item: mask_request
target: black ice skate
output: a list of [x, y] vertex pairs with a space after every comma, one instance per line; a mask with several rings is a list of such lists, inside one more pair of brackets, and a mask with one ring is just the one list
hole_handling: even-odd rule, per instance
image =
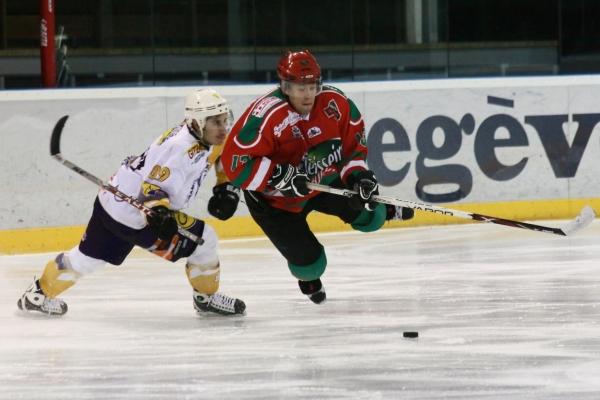
[[203, 294], [194, 290], [193, 295], [193, 299], [194, 307], [199, 314], [210, 312], [225, 315], [232, 315], [245, 314], [246, 305], [243, 301], [220, 293], [216, 293], [212, 295]]
[[386, 220], [408, 220], [414, 218], [414, 210], [410, 208], [390, 205], [386, 203]]
[[56, 298], [52, 299], [44, 295], [44, 294], [40, 287], [37, 279], [34, 279], [34, 281], [17, 302], [18, 308], [26, 312], [38, 312], [49, 315], [58, 315], [56, 316], [64, 315], [68, 309], [67, 305], [63, 300]]
[[298, 283], [301, 290], [303, 294], [307, 295], [309, 299], [313, 302], [317, 304], [323, 303], [326, 299], [326, 293], [320, 279], [310, 281], [303, 281], [299, 280]]

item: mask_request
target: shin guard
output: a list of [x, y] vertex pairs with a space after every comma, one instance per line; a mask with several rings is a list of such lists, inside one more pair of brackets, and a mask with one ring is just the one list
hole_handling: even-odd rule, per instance
[[68, 259], [62, 253], [57, 256], [55, 260], [51, 260], [46, 266], [42, 275], [39, 281], [39, 285], [42, 291], [47, 297], [51, 298], [55, 297], [69, 288], [76, 282], [80, 275], [80, 274], [69, 267]]
[[218, 260], [216, 264], [212, 263], [206, 265], [186, 264], [186, 274], [191, 285], [198, 292], [210, 295], [215, 293], [219, 290], [220, 267]]

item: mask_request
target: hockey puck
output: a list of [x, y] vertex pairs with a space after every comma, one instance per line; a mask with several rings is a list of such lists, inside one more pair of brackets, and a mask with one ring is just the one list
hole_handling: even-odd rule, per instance
[[414, 331], [407, 331], [403, 332], [403, 337], [406, 338], [418, 338], [419, 335], [418, 332]]

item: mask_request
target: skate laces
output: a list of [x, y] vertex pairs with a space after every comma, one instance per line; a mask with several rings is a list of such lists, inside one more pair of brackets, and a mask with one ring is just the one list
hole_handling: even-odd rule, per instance
[[224, 315], [229, 315], [244, 314], [246, 306], [244, 302], [238, 299], [219, 293], [215, 293], [211, 295], [205, 294], [195, 291], [194, 292], [194, 307], [197, 312], [212, 312]]
[[43, 311], [48, 312], [54, 313], [58, 314], [63, 312], [63, 304], [64, 302], [60, 299], [50, 299], [46, 297], [41, 307]]
[[233, 312], [235, 311], [234, 306], [236, 299], [220, 293], [215, 293], [209, 297], [209, 307], [212, 307], [224, 310]]
[[48, 314], [54, 314], [61, 315], [65, 313], [67, 309], [66, 303], [62, 299], [56, 298], [50, 298], [44, 295], [42, 291], [35, 281], [21, 298], [18, 303], [19, 308], [28, 311], [39, 311]]

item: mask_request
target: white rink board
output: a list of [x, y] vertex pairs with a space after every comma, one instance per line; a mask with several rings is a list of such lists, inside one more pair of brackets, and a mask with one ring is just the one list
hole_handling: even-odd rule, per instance
[[[596, 84], [569, 87], [545, 86], [523, 88], [511, 87], [509, 79], [506, 88], [476, 88], [426, 89], [378, 93], [366, 92], [364, 113], [369, 121], [376, 121], [382, 118], [394, 118], [400, 122], [408, 134], [411, 147], [410, 151], [387, 152], [384, 158], [394, 170], [410, 162], [410, 170], [405, 180], [399, 186], [384, 189], [384, 193], [405, 198], [415, 197], [414, 187], [417, 177], [415, 163], [418, 153], [416, 142], [416, 133], [422, 121], [434, 115], [443, 115], [459, 123], [466, 114], [472, 115], [475, 123], [473, 134], [462, 133], [462, 143], [458, 152], [447, 159], [426, 161], [427, 166], [444, 166], [450, 164], [464, 165], [473, 174], [473, 190], [463, 202], [480, 202], [572, 198], [596, 197], [600, 196], [600, 176], [599, 172], [600, 148], [600, 125], [595, 126], [579, 163], [575, 176], [568, 178], [557, 178], [541, 141], [545, 131], [537, 132], [532, 125], [524, 123], [527, 116], [568, 115], [570, 121], [562, 126], [567, 144], [571, 146], [579, 124], [572, 121], [572, 114], [600, 113], [600, 107], [594, 99], [600, 87]], [[493, 180], [483, 174], [476, 160], [474, 146], [477, 129], [485, 119], [501, 114], [508, 115], [516, 120], [525, 132], [529, 144], [521, 146], [499, 148], [494, 152], [502, 164], [513, 165], [526, 157], [526, 163], [522, 171], [508, 183]], [[488, 104], [488, 96], [511, 100], [515, 106], [510, 107]], [[434, 134], [434, 142], [441, 147], [445, 135], [439, 128]], [[506, 138], [510, 133], [502, 127], [496, 131], [496, 138]], [[452, 190], [449, 184], [446, 190]]]
[[[382, 157], [388, 169], [397, 169], [408, 164], [408, 173], [402, 181], [392, 186], [382, 188], [382, 193], [412, 200], [431, 202], [417, 196], [415, 189], [418, 178], [416, 168], [419, 152], [416, 139], [419, 126], [430, 116], [440, 115], [458, 122], [467, 114], [472, 114], [474, 133], [461, 134], [460, 151], [442, 160], [424, 159], [426, 167], [460, 165], [469, 171], [471, 187], [467, 195], [456, 202], [465, 203], [500, 201], [600, 197], [598, 126], [593, 128], [574, 176], [557, 178], [542, 145], [539, 133], [524, 119], [529, 116], [554, 115], [592, 114], [600, 112], [600, 107], [593, 97], [600, 88], [600, 76], [564, 77], [439, 80], [396, 82], [350, 83], [336, 85], [351, 97], [363, 113], [369, 135], [375, 123], [384, 118], [393, 119], [405, 128], [410, 151], [385, 152]], [[0, 165], [2, 169], [0, 200], [0, 229], [81, 225], [88, 221], [96, 188], [88, 182], [49, 158], [49, 138], [53, 125], [63, 115], [70, 114], [63, 136], [62, 151], [66, 158], [104, 179], [111, 175], [125, 156], [141, 153], [152, 140], [166, 129], [182, 120], [183, 98], [192, 87], [41, 90], [0, 92], [0, 134], [2, 138]], [[474, 154], [475, 138], [483, 120], [503, 113], [517, 121], [526, 134], [528, 144], [524, 146], [497, 148], [494, 153], [502, 164], [511, 165], [526, 157], [526, 165], [519, 174], [507, 181], [497, 181], [483, 174]], [[232, 102], [235, 115], [239, 116], [252, 99], [270, 89], [271, 85], [216, 87]], [[188, 211], [201, 217], [206, 216], [205, 205], [211, 190], [209, 180], [200, 193], [200, 201]], [[458, 190], [456, 183], [441, 183], [427, 188], [430, 193], [441, 194]], [[564, 124], [564, 135], [568, 144], [572, 143], [577, 124]], [[488, 104], [488, 95], [514, 102], [512, 107]], [[433, 144], [444, 145], [444, 133], [439, 129], [433, 133]], [[509, 135], [505, 128], [496, 131], [497, 139]], [[243, 204], [237, 215], [248, 215]], [[391, 134], [385, 133], [385, 140], [390, 140]]]

